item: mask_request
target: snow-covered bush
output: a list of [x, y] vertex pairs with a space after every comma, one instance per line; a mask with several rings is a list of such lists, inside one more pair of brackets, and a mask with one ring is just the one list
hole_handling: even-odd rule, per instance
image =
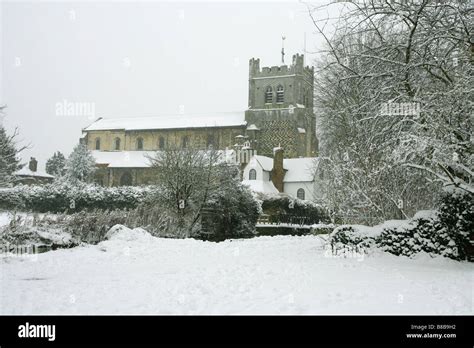
[[439, 208], [435, 211], [420, 211], [412, 219], [388, 221], [381, 225], [371, 227], [355, 225], [338, 227], [330, 236], [329, 242], [334, 254], [345, 248], [364, 249], [370, 249], [375, 247], [395, 255], [412, 256], [420, 252], [424, 252], [431, 255], [439, 255], [457, 260], [472, 260], [472, 247], [470, 243], [470, 236], [474, 230], [474, 201], [469, 193], [457, 193], [444, 194]]
[[358, 225], [346, 225], [337, 227], [330, 235], [329, 242], [331, 250], [334, 255], [342, 253], [346, 253], [347, 251], [361, 253], [368, 253], [376, 244], [377, 230], [366, 226]]
[[382, 232], [378, 244], [383, 250], [396, 255], [401, 255], [410, 256], [422, 251], [434, 255], [440, 255], [457, 260], [466, 260], [472, 257], [472, 247], [469, 239], [474, 230], [474, 201], [469, 193], [462, 193], [456, 192], [443, 195], [439, 209], [431, 214], [418, 214], [406, 224], [393, 228], [385, 228]]
[[256, 232], [255, 228], [259, 213], [259, 205], [251, 190], [244, 186], [236, 176], [234, 180], [226, 180], [223, 190], [218, 190], [212, 193], [205, 207], [205, 211], [210, 215], [203, 217], [205, 221], [201, 221], [200, 231], [197, 233], [196, 238], [215, 241], [219, 241], [231, 238], [237, 238], [253, 236]]
[[473, 245], [470, 242], [474, 232], [474, 196], [466, 192], [462, 192], [457, 190], [451, 193], [447, 193], [442, 197], [438, 211], [438, 218], [441, 224], [446, 228], [446, 232], [452, 239], [456, 243], [459, 259], [472, 259], [474, 255]]
[[262, 213], [269, 215], [270, 219], [270, 222], [279, 223], [292, 223], [292, 220], [303, 217], [303, 224], [308, 224], [329, 223], [330, 221], [327, 211], [323, 206], [307, 200], [294, 199], [286, 195], [264, 194], [260, 195]]
[[24, 209], [37, 212], [75, 212], [83, 210], [102, 209], [102, 210], [125, 209], [135, 208], [157, 189], [150, 187], [103, 187], [90, 184], [72, 185], [66, 182], [55, 183], [39, 186], [31, 186], [21, 185], [6, 189], [0, 190], [0, 208], [10, 210]]

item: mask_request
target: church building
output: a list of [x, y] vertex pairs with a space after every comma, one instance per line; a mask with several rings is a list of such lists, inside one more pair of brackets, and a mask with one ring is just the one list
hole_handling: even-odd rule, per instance
[[260, 60], [252, 58], [249, 63], [249, 86], [248, 109], [240, 113], [231, 113], [207, 114], [200, 117], [189, 117], [185, 115], [133, 118], [98, 119], [84, 129], [81, 141], [93, 152], [98, 168], [95, 181], [105, 186], [149, 184], [153, 182], [153, 172], [148, 159], [155, 151], [173, 147], [205, 149], [212, 145], [215, 150], [230, 150], [251, 149], [259, 155], [272, 156], [274, 147], [284, 148], [286, 158], [315, 157], [317, 152], [316, 121], [313, 106], [313, 91], [314, 67], [304, 66], [304, 56], [296, 53], [293, 57], [291, 66], [285, 65], [260, 68]]

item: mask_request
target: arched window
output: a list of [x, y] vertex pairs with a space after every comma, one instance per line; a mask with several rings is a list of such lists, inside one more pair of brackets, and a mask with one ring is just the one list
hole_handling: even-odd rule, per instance
[[256, 170], [255, 169], [251, 169], [249, 172], [249, 180], [256, 180], [257, 174]]
[[120, 185], [123, 186], [131, 186], [132, 184], [132, 175], [128, 172], [124, 172], [126, 173], [123, 173], [120, 179]]
[[101, 146], [100, 142], [100, 138], [96, 138], [95, 141], [95, 148], [96, 150], [100, 150], [100, 144]]
[[114, 149], [116, 150], [120, 150], [121, 139], [119, 138], [115, 138], [114, 145]]
[[265, 103], [272, 103], [273, 101], [273, 93], [271, 85], [266, 88], [265, 95]]
[[299, 188], [297, 191], [297, 198], [303, 200], [305, 199], [305, 190], [303, 188]]
[[181, 140], [181, 146], [183, 149], [187, 148], [189, 144], [189, 140], [188, 136], [183, 136]]
[[277, 87], [277, 91], [276, 102], [279, 103], [283, 103], [284, 101], [284, 89], [282, 85], [280, 85]]
[[165, 147], [165, 138], [162, 136], [160, 136], [159, 139], [159, 149], [164, 149]]
[[207, 148], [211, 148], [209, 147], [215, 148], [215, 138], [214, 134], [208, 134], [207, 139]]
[[137, 141], [137, 150], [143, 150], [144, 146], [144, 142], [143, 138], [138, 138]]

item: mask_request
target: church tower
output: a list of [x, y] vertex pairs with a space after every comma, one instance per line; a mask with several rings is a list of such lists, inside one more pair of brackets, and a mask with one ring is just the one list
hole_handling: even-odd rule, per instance
[[314, 67], [304, 66], [304, 56], [297, 54], [293, 56], [292, 65], [285, 65], [260, 68], [260, 59], [250, 59], [249, 66], [249, 107], [245, 114], [247, 125], [246, 133], [249, 138], [253, 148], [261, 155], [273, 156], [273, 149], [280, 146], [284, 148], [285, 156], [290, 158], [299, 157], [313, 157], [317, 155], [316, 122], [313, 107]]

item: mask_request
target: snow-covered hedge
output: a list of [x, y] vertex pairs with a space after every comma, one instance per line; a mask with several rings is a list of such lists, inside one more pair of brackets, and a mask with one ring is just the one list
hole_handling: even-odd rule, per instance
[[306, 200], [294, 199], [286, 195], [278, 194], [260, 194], [259, 196], [262, 212], [270, 216], [270, 222], [275, 223], [294, 223], [310, 225], [321, 223], [329, 223], [330, 221], [327, 211], [324, 207], [311, 201]]
[[384, 251], [397, 255], [412, 256], [420, 252], [424, 252], [433, 255], [440, 255], [457, 260], [466, 260], [472, 258], [472, 247], [469, 239], [474, 229], [474, 202], [471, 196], [459, 193], [446, 195], [442, 198], [438, 211], [421, 211], [410, 220], [398, 221], [389, 221], [381, 225], [372, 227], [356, 225], [339, 226], [331, 234], [329, 240], [333, 253], [337, 253], [341, 250], [351, 248], [357, 251], [367, 251], [376, 247]]
[[65, 183], [55, 183], [38, 186], [31, 186], [21, 185], [6, 189], [0, 190], [0, 209], [14, 210], [15, 209], [23, 209], [36, 212], [72, 212], [84, 210], [99, 209], [109, 210], [118, 209], [126, 209], [135, 208], [140, 202], [144, 201], [153, 190], [151, 187], [104, 187], [90, 184], [72, 185]]

